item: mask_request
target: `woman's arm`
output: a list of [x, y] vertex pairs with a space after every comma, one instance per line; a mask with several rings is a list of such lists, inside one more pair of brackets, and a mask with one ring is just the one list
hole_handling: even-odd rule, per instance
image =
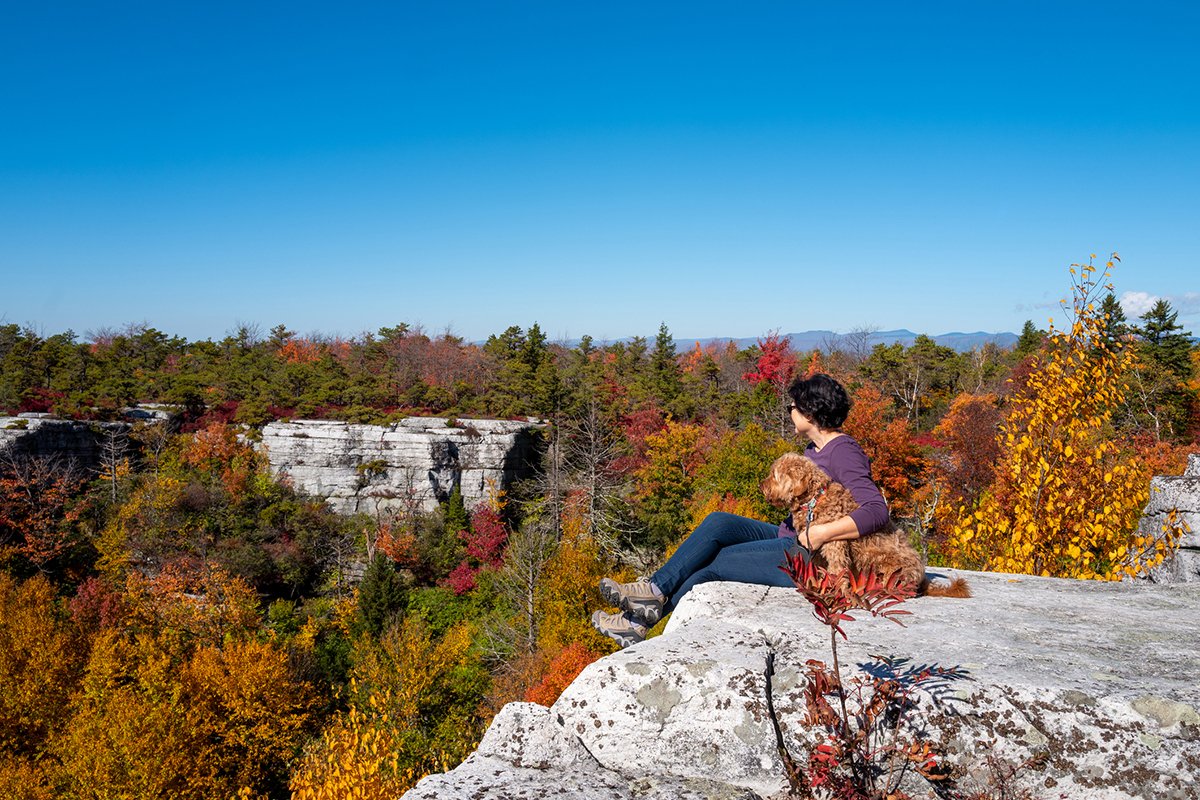
[[852, 516], [847, 515], [831, 522], [811, 525], [806, 536], [803, 531], [798, 531], [798, 543], [809, 547], [814, 552], [824, 545], [832, 541], [851, 540], [859, 538], [861, 534]]
[[851, 540], [879, 531], [887, 525], [889, 514], [886, 502], [871, 476], [869, 459], [856, 441], [845, 435], [829, 445], [835, 447], [830, 452], [827, 464], [822, 465], [833, 480], [848, 488], [859, 507], [849, 514], [831, 522], [812, 526], [809, 531], [809, 539], [814, 550], [831, 541]]

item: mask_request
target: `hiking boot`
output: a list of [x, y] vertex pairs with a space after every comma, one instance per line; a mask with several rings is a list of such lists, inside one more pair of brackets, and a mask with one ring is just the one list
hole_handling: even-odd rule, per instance
[[597, 611], [591, 617], [591, 624], [602, 634], [616, 641], [622, 649], [645, 640], [648, 628], [627, 614], [613, 614]]
[[610, 578], [602, 578], [599, 585], [600, 594], [606, 602], [621, 609], [646, 626], [653, 626], [663, 617], [665, 598], [657, 592], [650, 581], [640, 581], [629, 583], [618, 583]]

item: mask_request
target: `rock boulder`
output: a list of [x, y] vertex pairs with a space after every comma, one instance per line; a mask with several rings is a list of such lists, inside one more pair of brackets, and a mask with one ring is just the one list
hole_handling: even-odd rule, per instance
[[[1103, 583], [945, 570], [968, 578], [976, 595], [968, 600], [921, 598], [907, 602], [906, 628], [867, 616], [846, 624], [849, 640], [839, 646], [845, 675], [871, 665], [871, 653], [907, 659], [906, 664], [962, 667], [966, 675], [921, 694], [911, 722], [948, 755], [962, 789], [988, 784], [991, 767], [1025, 766], [1007, 783], [1031, 788], [1039, 798], [1191, 798], [1200, 780], [1200, 665], [1200, 584], [1170, 587], [1143, 582]], [[662, 635], [589, 665], [551, 708], [514, 703], [498, 714], [477, 752], [452, 772], [427, 777], [405, 796], [406, 800], [466, 798], [763, 798], [780, 796], [786, 784], [765, 705], [764, 663], [768, 651], [776, 652], [775, 705], [792, 753], [803, 753], [801, 676], [807, 659], [829, 660], [829, 637], [796, 591], [730, 583], [701, 584], [680, 605]]]

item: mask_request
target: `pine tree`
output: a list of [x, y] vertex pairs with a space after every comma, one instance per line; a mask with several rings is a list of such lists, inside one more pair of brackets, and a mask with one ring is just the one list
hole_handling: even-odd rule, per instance
[[1177, 323], [1178, 312], [1172, 310], [1169, 301], [1159, 299], [1152, 308], [1139, 318], [1144, 324], [1136, 329], [1143, 339], [1142, 354], [1146, 360], [1170, 372], [1181, 381], [1191, 378], [1191, 333], [1183, 330], [1183, 326]]
[[520, 327], [512, 326], [499, 336], [490, 336], [482, 350], [498, 362], [500, 368], [494, 382], [497, 407], [501, 415], [509, 416], [534, 414], [549, 415], [557, 409], [561, 401], [562, 385], [554, 355], [540, 326], [535, 322], [525, 334]]
[[1103, 299], [1100, 306], [1100, 315], [1104, 341], [1110, 345], [1119, 343], [1129, 334], [1130, 330], [1124, 311], [1112, 292], [1108, 292]]
[[1018, 340], [1014, 348], [1014, 352], [1021, 358], [1031, 355], [1039, 350], [1044, 339], [1044, 333], [1037, 328], [1031, 320], [1026, 320]]
[[489, 336], [483, 348], [484, 352], [495, 360], [499, 368], [492, 383], [492, 404], [500, 416], [514, 416], [520, 414], [528, 414], [531, 410], [528, 399], [534, 373], [528, 362], [530, 353], [535, 349], [528, 346], [524, 331], [518, 326], [510, 326], [502, 334]]
[[663, 407], [670, 407], [682, 390], [681, 370], [676, 357], [676, 349], [674, 341], [665, 322], [660, 325], [651, 356], [651, 373], [652, 391]]
[[390, 557], [378, 552], [368, 566], [359, 588], [358, 599], [359, 614], [365, 628], [374, 636], [379, 637], [397, 613], [404, 608], [407, 598], [407, 593], [403, 582], [395, 567], [395, 563]]
[[1186, 433], [1196, 404], [1197, 392], [1189, 385], [1193, 372], [1191, 335], [1177, 321], [1177, 312], [1172, 310], [1168, 301], [1159, 299], [1140, 319], [1144, 324], [1134, 329], [1141, 339], [1137, 351], [1136, 365], [1131, 376], [1132, 393], [1130, 406], [1135, 420], [1153, 431], [1156, 441]]
[[445, 530], [447, 534], [452, 536], [462, 531], [469, 530], [470, 525], [469, 516], [465, 508], [460, 486], [456, 482], [444, 507]]

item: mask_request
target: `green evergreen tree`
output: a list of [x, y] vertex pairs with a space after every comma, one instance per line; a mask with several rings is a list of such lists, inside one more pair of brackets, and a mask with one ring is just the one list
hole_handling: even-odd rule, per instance
[[1020, 358], [1024, 358], [1037, 352], [1040, 348], [1044, 339], [1045, 334], [1037, 328], [1031, 320], [1026, 320], [1014, 349], [1014, 353]]
[[364, 628], [376, 637], [380, 636], [400, 611], [405, 607], [407, 600], [407, 591], [392, 559], [381, 553], [377, 553], [369, 565], [359, 586], [358, 601], [358, 612]]
[[650, 371], [651, 391], [663, 408], [672, 409], [682, 390], [681, 369], [677, 359], [676, 347], [665, 321], [660, 326], [650, 358]]
[[1100, 311], [1104, 329], [1104, 335], [1107, 342], [1112, 343], [1118, 343], [1123, 341], [1130, 331], [1124, 311], [1113, 293], [1109, 292], [1102, 300]]
[[540, 366], [546, 355], [547, 349], [547, 339], [539, 324], [535, 322], [530, 328], [521, 347], [519, 356], [532, 373]]
[[546, 417], [553, 416], [558, 410], [562, 399], [563, 387], [555, 361], [552, 357], [545, 360], [538, 368], [534, 377], [533, 409], [539, 416]]
[[912, 346], [907, 348], [899, 341], [890, 345], [876, 344], [869, 355], [860, 366], [861, 373], [873, 381], [884, 391], [894, 397], [905, 411], [908, 418], [919, 428], [926, 412], [937, 411], [949, 404], [953, 388], [957, 383], [963, 367], [963, 358], [950, 348], [939, 345], [929, 336], [922, 334], [915, 338]]
[[530, 408], [537, 414], [543, 416], [553, 415], [559, 408], [562, 398], [562, 385], [554, 353], [547, 344], [546, 338], [536, 321], [528, 332], [522, 357], [526, 364], [531, 377], [526, 392]]
[[559, 376], [561, 387], [560, 411], [568, 418], [580, 415], [588, 406], [596, 401], [596, 395], [603, 381], [605, 366], [602, 359], [592, 357], [598, 353], [591, 336], [584, 335], [578, 346], [567, 353], [563, 359]]
[[497, 413], [505, 416], [528, 415], [551, 415], [561, 402], [562, 387], [554, 355], [540, 326], [535, 322], [526, 334], [520, 327], [512, 326], [499, 336], [491, 335], [482, 349], [497, 362], [499, 368], [492, 386], [492, 404]]
[[525, 361], [520, 357], [525, 350], [526, 338], [523, 329], [518, 326], [511, 326], [499, 335], [490, 335], [483, 347], [484, 353], [493, 359], [497, 366], [495, 377], [491, 383], [488, 401], [494, 412], [502, 416], [515, 416], [529, 411], [522, 403], [523, 392], [531, 377]]
[[454, 536], [459, 532], [469, 530], [470, 526], [469, 515], [465, 507], [460, 487], [456, 482], [444, 507], [444, 514], [445, 528], [447, 535]]
[[1169, 301], [1159, 299], [1152, 308], [1140, 317], [1143, 324], [1136, 329], [1142, 340], [1142, 354], [1147, 361], [1173, 374], [1177, 379], [1185, 381], [1191, 377], [1192, 367], [1190, 357], [1191, 345], [1191, 333], [1184, 330], [1182, 325], [1177, 323], [1178, 312], [1172, 310]]
[[269, 348], [273, 351], [278, 351], [289, 341], [295, 337], [295, 332], [290, 330], [283, 324], [279, 324], [271, 329], [268, 342]]

